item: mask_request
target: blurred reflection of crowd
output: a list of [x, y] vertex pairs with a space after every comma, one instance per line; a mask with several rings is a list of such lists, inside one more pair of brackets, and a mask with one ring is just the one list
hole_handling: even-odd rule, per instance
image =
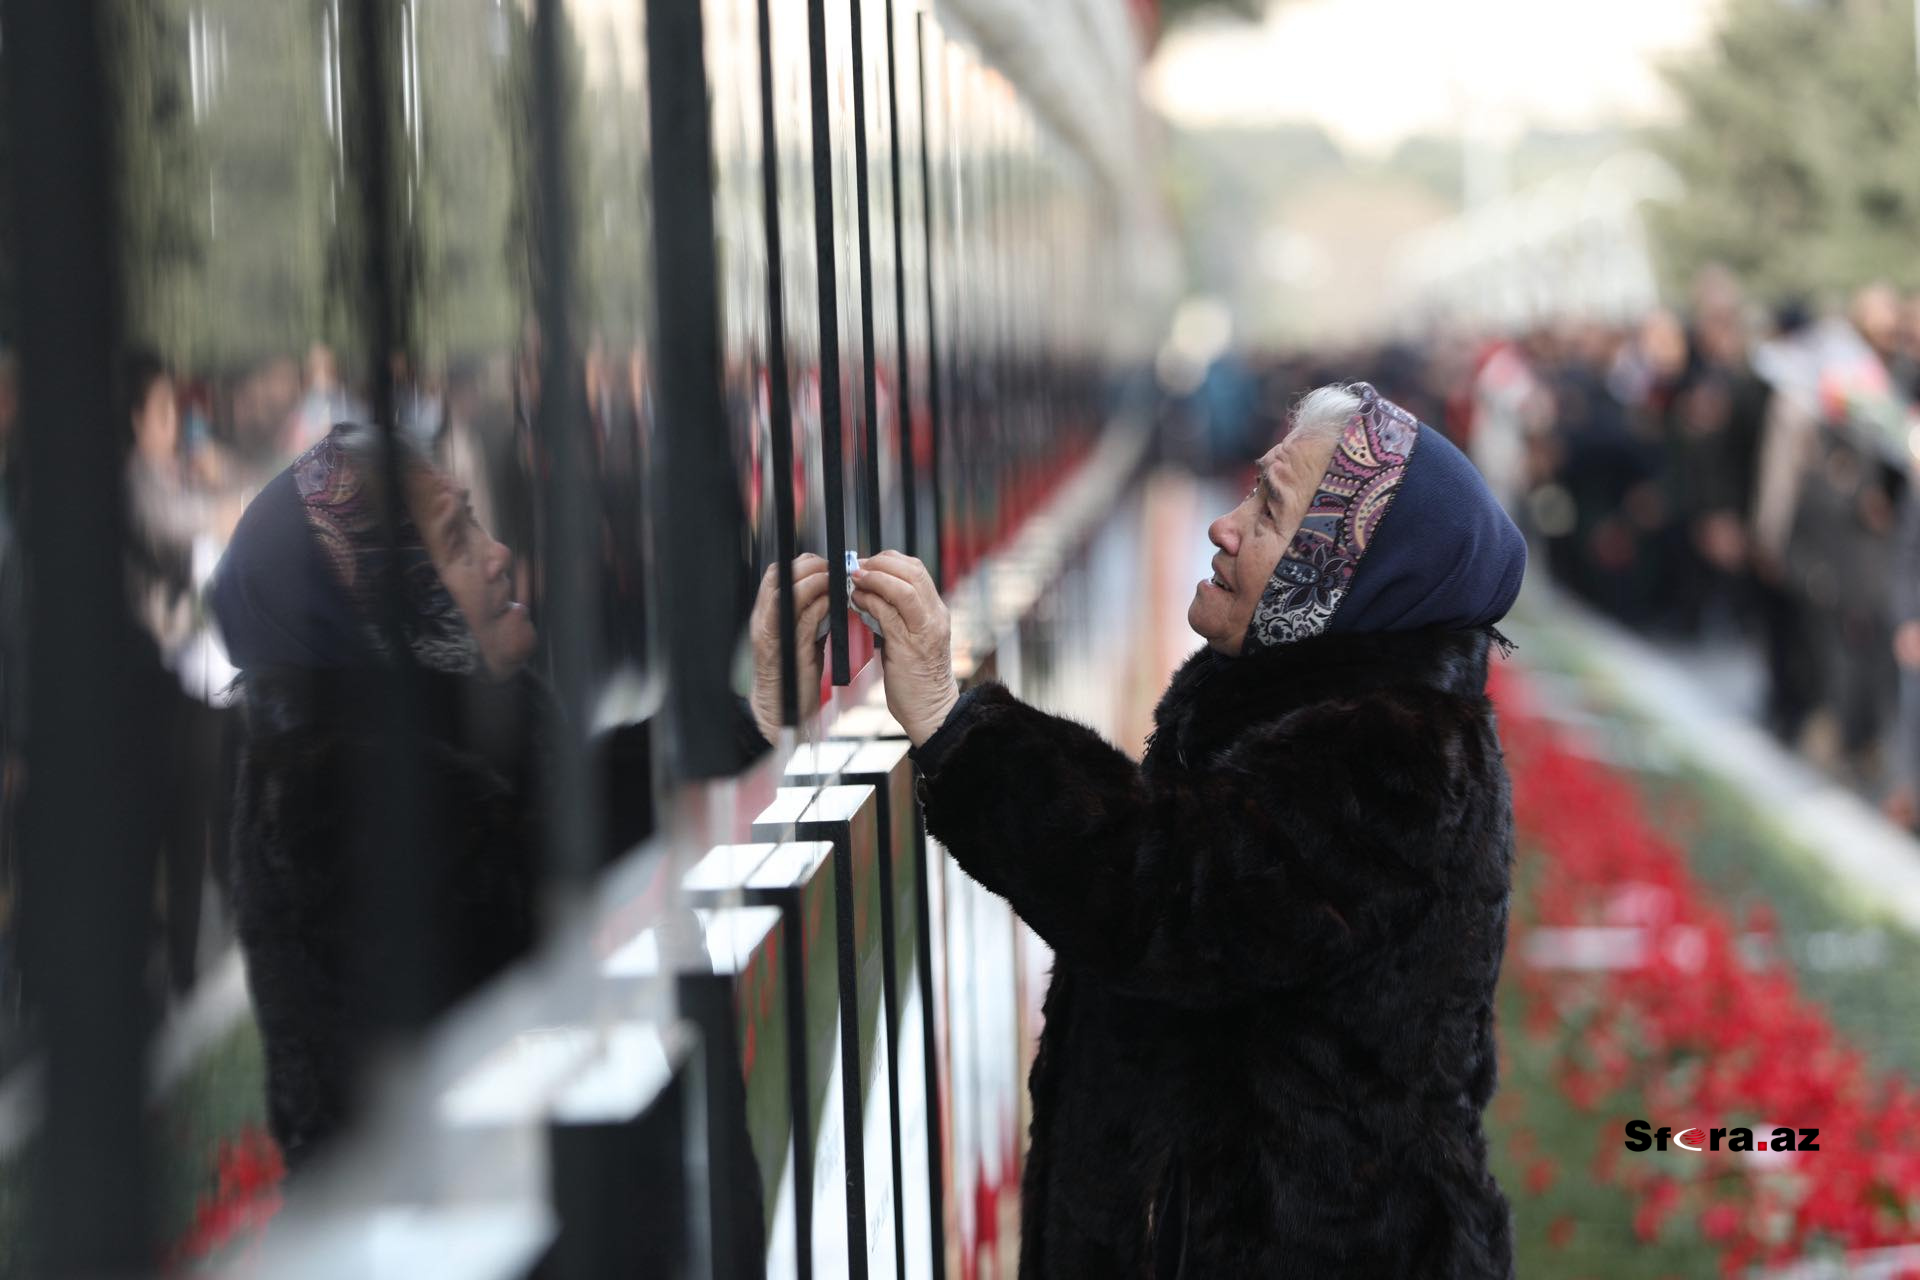
[[1728, 270], [1710, 267], [1693, 280], [1684, 308], [1655, 310], [1628, 324], [1570, 320], [1492, 336], [1445, 324], [1421, 339], [1258, 360], [1220, 358], [1193, 392], [1168, 402], [1167, 447], [1205, 470], [1235, 469], [1278, 435], [1293, 396], [1324, 381], [1366, 378], [1468, 450], [1534, 544], [1536, 560], [1560, 586], [1629, 627], [1675, 645], [1749, 645], [1765, 678], [1756, 714], [1776, 737], [1879, 801], [1902, 824], [1920, 824], [1920, 503], [1911, 486], [1920, 449], [1920, 297], [1873, 283], [1825, 314], [1803, 301], [1760, 307]]
[[[143, 782], [151, 788], [155, 909], [148, 978], [157, 1006], [187, 990], [230, 940], [228, 832], [241, 736], [232, 688], [235, 674], [207, 601], [211, 578], [239, 519], [262, 485], [342, 422], [369, 421], [368, 396], [341, 375], [341, 360], [327, 344], [315, 341], [303, 354], [281, 354], [223, 371], [173, 369], [152, 350], [131, 351], [118, 371], [127, 527], [126, 595], [140, 635], [140, 686], [162, 734]], [[516, 350], [418, 365], [399, 354], [391, 359], [396, 423], [408, 441], [469, 493], [476, 518], [515, 551], [514, 596], [538, 612], [542, 585], [535, 567], [542, 517], [537, 478], [549, 464], [536, 440], [541, 352], [537, 327], [528, 323]], [[612, 666], [645, 667], [647, 645], [641, 587], [645, 540], [640, 517], [650, 407], [645, 359], [595, 346], [587, 361], [585, 413], [592, 418], [604, 618], [600, 646]], [[23, 1000], [14, 948], [19, 905], [16, 863], [27, 684], [23, 573], [17, 533], [25, 485], [12, 444], [16, 399], [14, 361], [0, 351], [0, 1067], [19, 1052]]]

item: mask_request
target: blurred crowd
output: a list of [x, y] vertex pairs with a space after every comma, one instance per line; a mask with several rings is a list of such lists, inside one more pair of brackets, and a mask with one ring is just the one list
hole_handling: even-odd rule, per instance
[[1474, 458], [1533, 543], [1535, 570], [1629, 628], [1708, 656], [1746, 645], [1764, 676], [1754, 713], [1777, 738], [1871, 797], [1908, 828], [1920, 824], [1920, 502], [1912, 484], [1920, 447], [1920, 298], [1876, 282], [1826, 311], [1796, 300], [1766, 308], [1747, 296], [1735, 274], [1716, 266], [1695, 277], [1684, 308], [1657, 308], [1632, 323], [1564, 322], [1491, 338], [1438, 325], [1431, 339], [1263, 360], [1221, 357], [1195, 391], [1170, 405], [1172, 449], [1205, 470], [1236, 467], [1276, 437], [1294, 394], [1328, 380], [1364, 377], [1450, 435]]
[[[1163, 449], [1204, 472], [1236, 471], [1274, 440], [1299, 392], [1326, 382], [1365, 378], [1455, 439], [1479, 465], [1533, 543], [1535, 570], [1632, 629], [1710, 654], [1745, 645], [1765, 679], [1754, 712], [1778, 738], [1875, 798], [1902, 824], [1920, 823], [1920, 494], [1910, 495], [1920, 425], [1920, 298], [1872, 284], [1827, 314], [1800, 303], [1761, 308], [1725, 269], [1696, 278], [1684, 308], [1656, 310], [1629, 324], [1568, 321], [1496, 338], [1441, 324], [1427, 340], [1263, 358], [1222, 353], [1193, 387], [1164, 397]], [[367, 418], [365, 395], [342, 379], [334, 351], [316, 342], [301, 359], [284, 356], [227, 376], [183, 376], [150, 352], [133, 352], [121, 368], [129, 604], [141, 627], [143, 684], [168, 735], [147, 781], [156, 788], [154, 989], [183, 993], [226, 938], [227, 824], [238, 745], [227, 658], [206, 606], [206, 586], [240, 515], [259, 486], [342, 421]], [[539, 335], [529, 327], [513, 352], [417, 374], [397, 358], [393, 368], [398, 426], [469, 492], [477, 519], [518, 552], [514, 595], [539, 609], [540, 455], [532, 426], [539, 399]], [[594, 348], [582, 371], [599, 483], [605, 652], [645, 667], [646, 632], [638, 507], [652, 409], [644, 360]], [[27, 489], [12, 444], [16, 397], [13, 364], [0, 353], [0, 1063], [22, 1000], [11, 951], [27, 670], [17, 524]]]

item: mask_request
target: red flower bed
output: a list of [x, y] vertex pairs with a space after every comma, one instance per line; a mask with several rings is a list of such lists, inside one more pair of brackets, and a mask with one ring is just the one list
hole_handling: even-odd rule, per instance
[[[1920, 1242], [1920, 1092], [1902, 1077], [1872, 1071], [1861, 1052], [1846, 1044], [1776, 956], [1770, 914], [1756, 909], [1737, 925], [1690, 874], [1685, 854], [1653, 827], [1631, 782], [1577, 748], [1564, 729], [1538, 716], [1524, 677], [1497, 667], [1491, 681], [1512, 781], [1520, 864], [1507, 975], [1520, 994], [1528, 1034], [1566, 1036], [1556, 1084], [1569, 1103], [1586, 1112], [1622, 1095], [1644, 1100], [1646, 1114], [1607, 1116], [1599, 1122], [1589, 1176], [1629, 1189], [1635, 1200], [1634, 1230], [1645, 1241], [1669, 1230], [1693, 1230], [1718, 1247], [1724, 1274], [1799, 1257], [1816, 1245], [1856, 1250]], [[1819, 1151], [1634, 1153], [1624, 1150], [1624, 1124], [1635, 1118], [1682, 1133], [1693, 1127], [1748, 1127], [1762, 1146], [1777, 1126], [1819, 1129]], [[1538, 964], [1528, 943], [1537, 930], [1611, 930], [1600, 942], [1630, 942], [1629, 959], [1587, 968]], [[1543, 1190], [1564, 1172], [1549, 1155], [1518, 1151], [1530, 1190]]]
[[271, 1138], [261, 1129], [248, 1129], [230, 1140], [221, 1140], [216, 1156], [216, 1189], [198, 1200], [192, 1229], [174, 1246], [168, 1261], [170, 1271], [205, 1258], [241, 1240], [256, 1238], [260, 1229], [279, 1210], [282, 1200], [280, 1185], [286, 1171], [281, 1154]]

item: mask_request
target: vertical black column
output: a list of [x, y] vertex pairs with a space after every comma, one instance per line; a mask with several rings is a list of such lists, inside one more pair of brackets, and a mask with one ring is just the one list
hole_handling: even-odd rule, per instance
[[674, 773], [683, 779], [729, 776], [740, 765], [725, 709], [732, 702], [729, 667], [735, 642], [733, 602], [713, 585], [714, 550], [736, 542], [743, 524], [721, 397], [720, 329], [713, 213], [713, 174], [701, 7], [685, 0], [646, 0], [652, 144], [661, 458], [652, 478], [667, 656], [666, 705], [675, 753]]
[[26, 989], [44, 1039], [46, 1091], [31, 1231], [32, 1275], [144, 1274], [152, 1262], [147, 1150], [143, 1130], [145, 1012], [140, 976], [149, 923], [151, 868], [143, 851], [142, 772], [154, 767], [150, 715], [143, 716], [133, 626], [122, 578], [125, 519], [119, 441], [111, 391], [118, 324], [103, 6], [90, 0], [9, 0], [4, 7], [7, 136], [16, 224], [23, 441], [29, 505], [24, 513], [29, 661], [21, 904]]
[[852, 38], [852, 73], [854, 113], [852, 142], [856, 164], [857, 254], [862, 324], [865, 451], [863, 478], [866, 490], [863, 521], [871, 550], [878, 551], [884, 534], [880, 495], [879, 430], [871, 230], [871, 209], [867, 106], [865, 98], [865, 32], [860, 0], [849, 0]]
[[929, 38], [929, 13], [916, 14], [916, 51], [921, 129], [920, 176], [924, 193], [922, 228], [925, 256], [925, 293], [930, 449], [930, 473], [933, 514], [932, 576], [937, 587], [943, 592], [950, 587], [944, 550], [945, 513], [941, 473], [943, 422], [941, 362], [937, 311], [934, 186], [932, 181], [926, 51]]
[[358, 224], [362, 277], [357, 309], [366, 324], [365, 360], [370, 411], [383, 440], [382, 463], [388, 571], [381, 587], [382, 623], [392, 661], [379, 672], [387, 687], [375, 749], [355, 762], [350, 796], [348, 861], [358, 926], [375, 944], [353, 957], [351, 1008], [380, 1034], [419, 1025], [433, 1012], [445, 942], [435, 934], [436, 895], [431, 868], [447, 865], [431, 846], [447, 829], [429, 812], [412, 725], [416, 723], [418, 684], [405, 634], [408, 607], [398, 571], [397, 536], [406, 501], [388, 357], [404, 348], [395, 266], [392, 139], [395, 73], [395, 11], [381, 0], [356, 0], [348, 15], [353, 40], [343, 51], [348, 115], [351, 125], [348, 175], [360, 199], [351, 216]]
[[[598, 488], [589, 449], [583, 389], [572, 326], [574, 219], [568, 160], [574, 100], [563, 70], [568, 27], [563, 0], [538, 0], [532, 32], [537, 205], [544, 212], [537, 241], [540, 268], [533, 273], [534, 300], [542, 331], [540, 397], [533, 426], [549, 465], [533, 482], [544, 486], [547, 616], [544, 620], [555, 695], [545, 754], [547, 866], [557, 888], [583, 890], [597, 869], [603, 810], [585, 740], [600, 631], [596, 590], [599, 559], [595, 527]], [[718, 709], [729, 706], [723, 669], [721, 690], [705, 703], [710, 723], [726, 724]], [[678, 605], [680, 597], [670, 591], [665, 597]], [[682, 651], [670, 650], [676, 664]]]
[[780, 160], [776, 120], [770, 0], [757, 0], [757, 17], [762, 147], [762, 182], [768, 287], [768, 352], [772, 462], [779, 592], [778, 601], [781, 642], [781, 723], [799, 725], [798, 654], [796, 643], [797, 609], [790, 565], [797, 554], [796, 516], [793, 489], [793, 418], [785, 307], [785, 271], [778, 182]]
[[[902, 497], [904, 541], [901, 550], [907, 555], [918, 556], [918, 511], [914, 449], [914, 406], [913, 361], [909, 341], [908, 300], [902, 184], [910, 179], [903, 171], [900, 140], [899, 71], [895, 0], [884, 0], [886, 12], [889, 118], [893, 125], [889, 139], [894, 211], [892, 230], [895, 264], [893, 302], [899, 346], [898, 402], [900, 485]], [[925, 218], [924, 196], [920, 207]], [[924, 155], [924, 135], [921, 144]]]
[[847, 625], [848, 595], [844, 563], [846, 518], [843, 450], [845, 423], [841, 394], [838, 299], [834, 232], [832, 135], [825, 0], [808, 0], [812, 99], [817, 284], [820, 322], [820, 359], [821, 435], [829, 581], [829, 606], [831, 683], [845, 686], [851, 678]]

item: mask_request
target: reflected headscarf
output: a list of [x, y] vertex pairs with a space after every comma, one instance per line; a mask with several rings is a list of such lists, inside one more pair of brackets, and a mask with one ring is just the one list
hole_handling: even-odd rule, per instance
[[1517, 596], [1527, 560], [1524, 539], [1470, 461], [1450, 441], [1362, 382], [1351, 386], [1361, 403], [1347, 424], [1300, 526], [1261, 594], [1242, 647], [1243, 654], [1302, 640], [1324, 633], [1405, 631], [1431, 627], [1466, 630], [1490, 625], [1503, 618]]
[[212, 590], [213, 609], [232, 662], [243, 671], [263, 667], [346, 668], [385, 662], [391, 653], [382, 621], [384, 585], [390, 562], [398, 572], [405, 598], [402, 637], [414, 660], [424, 668], [458, 674], [477, 673], [481, 662], [475, 638], [436, 570], [417, 526], [403, 508], [394, 539], [387, 537], [381, 492], [369, 474], [380, 444], [370, 429], [342, 424], [309, 449], [264, 487], [247, 509], [216, 572]]

